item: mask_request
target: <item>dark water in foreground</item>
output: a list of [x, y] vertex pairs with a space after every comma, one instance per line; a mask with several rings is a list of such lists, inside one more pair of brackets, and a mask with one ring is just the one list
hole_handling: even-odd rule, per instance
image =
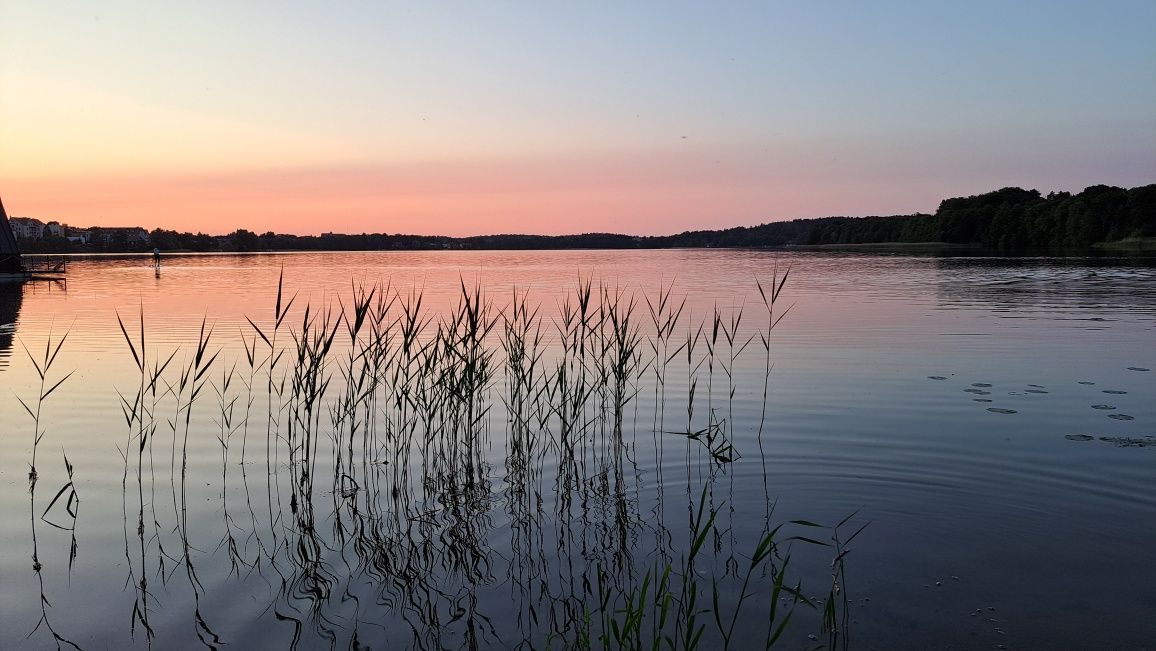
[[[694, 543], [689, 532], [704, 494], [702, 523], [715, 514], [691, 573], [701, 593], [695, 609], [713, 612], [712, 580], [720, 586], [719, 610], [732, 615], [750, 556], [767, 528], [796, 519], [832, 526], [851, 513], [840, 539], [869, 524], [849, 545], [834, 600], [841, 637], [852, 648], [1151, 648], [1156, 596], [1156, 446], [1156, 346], [1156, 259], [952, 258], [708, 250], [624, 252], [453, 252], [170, 257], [158, 276], [144, 258], [76, 261], [66, 284], [0, 287], [0, 649], [56, 648], [53, 632], [85, 649], [156, 648], [559, 648], [601, 634], [601, 613], [623, 613], [651, 568], [670, 565], [676, 578]], [[790, 553], [787, 576], [821, 607], [832, 594], [832, 549], [787, 539], [799, 535], [831, 544], [832, 529], [788, 523], [778, 534], [778, 553], [759, 566], [736, 621], [733, 649], [763, 644], [773, 575]], [[306, 302], [312, 315], [355, 303], [350, 281], [367, 287], [388, 281], [399, 297], [384, 313], [376, 349], [363, 329], [357, 351], [376, 351], [377, 385], [340, 324], [323, 367], [294, 369]], [[463, 285], [484, 287], [494, 328], [471, 349], [460, 321], [442, 354], [429, 345], [459, 303]], [[34, 423], [17, 398], [35, 408], [40, 379], [24, 347], [36, 358], [68, 331], [44, 388], [75, 372], [43, 402], [35, 500], [28, 499]], [[617, 319], [635, 309], [617, 339], [608, 313], [565, 323], [582, 276], [604, 284]], [[785, 649], [826, 644], [821, 613], [799, 604], [781, 643]], [[144, 311], [146, 366], [173, 360], [139, 404], [140, 373], [116, 320], [119, 312], [136, 344]], [[770, 337], [770, 375], [762, 337], [768, 319], [755, 280], [767, 282], [791, 267], [775, 316], [792, 307]], [[280, 330], [270, 399], [268, 349], [246, 317], [270, 337], [281, 266], [288, 295], [298, 294]], [[541, 353], [509, 367], [510, 341], [500, 315], [531, 325]], [[405, 358], [403, 307], [419, 289], [427, 322]], [[702, 613], [703, 649], [722, 645], [713, 613]], [[669, 319], [686, 302], [665, 339], [656, 335], [651, 307]], [[198, 367], [195, 357], [203, 317], [214, 331]], [[528, 311], [517, 320], [515, 291], [528, 292]], [[308, 401], [310, 377], [318, 379], [316, 402]]]

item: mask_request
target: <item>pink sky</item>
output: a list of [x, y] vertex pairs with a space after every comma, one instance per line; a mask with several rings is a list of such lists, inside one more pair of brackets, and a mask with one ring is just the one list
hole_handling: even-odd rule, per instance
[[309, 234], [324, 232], [374, 232], [467, 235], [510, 232], [553, 234], [596, 231], [653, 234], [758, 223], [778, 218], [846, 213], [861, 205], [886, 206], [893, 211], [932, 210], [940, 197], [931, 188], [925, 201], [888, 197], [885, 186], [866, 180], [834, 188], [782, 165], [759, 164], [752, 160], [724, 160], [695, 153], [645, 156], [592, 157], [580, 160], [553, 159], [345, 166], [212, 174], [85, 176], [8, 181], [5, 186], [13, 214], [56, 219], [76, 225], [137, 225], [222, 234], [240, 228]]
[[82, 12], [65, 3], [0, 2], [0, 193], [10, 214], [85, 226], [127, 225], [222, 234], [241, 228], [288, 233], [369, 232], [464, 235], [509, 232], [552, 234], [603, 231], [644, 235], [721, 228], [794, 218], [931, 212], [941, 200], [1011, 186], [1076, 192], [1098, 182], [1129, 187], [1156, 182], [1156, 5], [1138, 0], [1057, 12], [1050, 3], [835, 6], [807, 3], [605, 7], [532, 3], [467, 6], [391, 3], [332, 8], [307, 4], [269, 8], [212, 0], [193, 5], [116, 2]]
[[[240, 228], [301, 234], [373, 232], [460, 235], [504, 233], [558, 234], [588, 232], [667, 234], [686, 230], [722, 228], [803, 217], [933, 212], [941, 199], [1019, 184], [1030, 188], [1047, 178], [1047, 168], [1031, 176], [1015, 173], [1016, 159], [993, 165], [962, 152], [947, 159], [847, 148], [843, 160], [822, 153], [782, 152], [777, 156], [754, 151], [673, 151], [648, 155], [626, 154], [563, 158], [550, 156], [522, 160], [339, 165], [260, 171], [51, 176], [27, 179], [1, 179], [10, 214], [62, 221], [75, 226], [139, 226], [223, 234]], [[1068, 186], [1042, 186], [1042, 192], [1057, 189], [1077, 191], [1097, 180], [1091, 173], [1084, 184], [1078, 174], [1060, 177]]]

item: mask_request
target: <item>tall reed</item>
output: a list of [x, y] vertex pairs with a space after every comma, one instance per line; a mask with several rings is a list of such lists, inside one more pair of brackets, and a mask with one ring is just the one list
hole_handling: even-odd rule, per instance
[[[771, 332], [785, 315], [781, 296], [788, 274], [775, 272], [768, 285], [756, 283], [767, 319], [754, 324], [742, 303], [694, 315], [669, 283], [652, 296], [581, 275], [553, 310], [534, 303], [527, 291], [515, 288], [500, 308], [480, 285], [460, 278], [448, 308], [434, 307], [422, 288], [354, 284], [349, 293], [319, 306], [287, 296], [282, 270], [270, 319], [248, 318], [236, 363], [222, 367], [207, 318], [187, 353], [146, 353], [143, 314], [138, 338], [120, 324], [140, 377], [123, 398], [127, 429], [125, 491], [130, 465], [136, 469], [136, 551], [130, 555], [126, 506], [126, 554], [137, 599], [133, 622], [154, 636], [148, 576], [165, 576], [166, 557], [183, 567], [193, 608], [193, 631], [212, 646], [224, 639], [195, 565], [205, 557], [189, 539], [199, 528], [190, 523], [190, 451], [216, 439], [219, 451], [220, 550], [232, 582], [262, 577], [273, 591], [270, 615], [290, 628], [294, 644], [357, 645], [374, 638], [361, 623], [394, 622], [405, 644], [418, 648], [515, 644], [524, 648], [741, 648], [755, 631], [766, 648], [782, 642], [796, 607], [815, 608], [830, 646], [847, 643], [845, 554], [844, 521], [824, 543], [807, 520], [773, 525], [763, 446], [772, 371]], [[171, 430], [172, 534], [166, 534], [154, 512], [153, 541], [145, 537], [145, 472], [157, 473], [146, 456], [160, 424]], [[757, 441], [768, 505], [755, 538], [733, 497], [733, 471]], [[832, 550], [830, 589], [822, 602], [804, 597], [791, 560], [793, 545], [824, 546]], [[263, 419], [265, 426], [265, 514], [254, 507], [245, 466], [248, 430]], [[760, 363], [763, 371], [760, 422], [740, 422], [739, 385]], [[514, 603], [497, 607], [489, 597], [507, 585]], [[672, 491], [686, 492], [685, 511], [666, 507]], [[248, 503], [249, 518], [235, 518], [237, 497]], [[759, 341], [762, 357], [755, 365], [744, 360]], [[215, 398], [215, 413], [198, 407], [205, 395]], [[161, 540], [175, 541], [180, 553], [167, 555]], [[509, 608], [517, 630], [498, 623]], [[665, 475], [672, 462], [684, 465], [675, 478]], [[233, 471], [239, 435], [240, 484]], [[505, 432], [497, 446], [490, 438], [495, 428]]]
[[[18, 395], [17, 400], [32, 420], [33, 432], [31, 458], [28, 477], [29, 487], [29, 513], [32, 548], [32, 569], [36, 575], [39, 592], [40, 616], [26, 638], [31, 638], [42, 626], [48, 631], [58, 650], [66, 645], [76, 649], [81, 648], [60, 633], [53, 624], [49, 611], [51, 604], [46, 595], [43, 565], [41, 561], [37, 525], [36, 493], [39, 477], [37, 466], [37, 451], [47, 432], [42, 421], [45, 403], [76, 371], [70, 372], [58, 380], [51, 379], [54, 364], [68, 336], [68, 331], [54, 343], [51, 331], [46, 339], [42, 355], [38, 357], [22, 343], [27, 356], [38, 376], [38, 383], [34, 408]], [[76, 542], [75, 531], [78, 500], [73, 479], [73, 468], [65, 455], [64, 460], [68, 480], [55, 495], [40, 517], [44, 518], [63, 495], [68, 494], [65, 510], [72, 519], [69, 564], [70, 572], [76, 553]], [[50, 521], [44, 520], [56, 527], [61, 527]]]

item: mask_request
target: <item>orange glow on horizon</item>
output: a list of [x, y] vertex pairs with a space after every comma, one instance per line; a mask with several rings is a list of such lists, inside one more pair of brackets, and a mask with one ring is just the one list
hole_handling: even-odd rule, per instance
[[74, 226], [134, 226], [224, 235], [237, 229], [306, 235], [324, 233], [394, 233], [462, 236], [507, 233], [554, 234], [601, 232], [648, 235], [755, 224], [791, 218], [862, 214], [862, 206], [889, 206], [891, 214], [933, 209], [944, 195], [939, 183], [911, 183], [919, 198], [898, 200], [880, 176], [859, 175], [833, 187], [812, 170], [792, 169], [801, 154], [788, 151], [778, 161], [748, 150], [710, 150], [556, 158], [334, 166], [209, 174], [153, 174], [0, 179], [10, 214], [64, 222]]

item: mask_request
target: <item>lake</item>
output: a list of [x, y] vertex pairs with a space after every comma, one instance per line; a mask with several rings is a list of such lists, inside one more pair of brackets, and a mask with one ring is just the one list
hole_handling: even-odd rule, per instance
[[[400, 648], [604, 648], [668, 637], [679, 646], [741, 649], [763, 644], [791, 611], [778, 643], [783, 648], [1151, 648], [1156, 592], [1156, 258], [1000, 258], [708, 249], [647, 251], [403, 252], [166, 256], [157, 273], [146, 257], [77, 258], [66, 282], [0, 286], [0, 648]], [[36, 430], [35, 492], [28, 491]]]

